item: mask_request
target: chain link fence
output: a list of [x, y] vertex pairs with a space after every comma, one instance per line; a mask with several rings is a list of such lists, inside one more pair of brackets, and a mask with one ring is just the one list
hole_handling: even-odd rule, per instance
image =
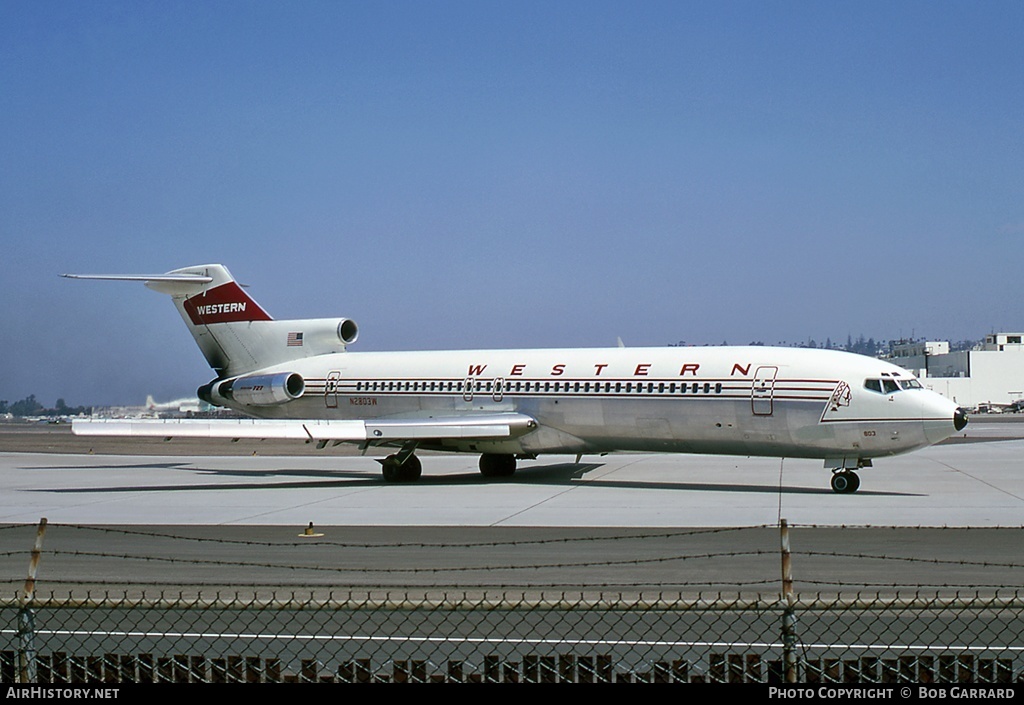
[[343, 599], [176, 598], [50, 597], [25, 606], [16, 598], [0, 603], [7, 647], [0, 654], [0, 681], [7, 683], [176, 682], [504, 682], [1010, 683], [1024, 679], [1024, 598], [1014, 596], [825, 598], [692, 599], [615, 595], [459, 594], [393, 596], [347, 594]]
[[[1022, 565], [1013, 559], [1021, 530], [979, 534], [944, 533], [931, 545], [956, 548], [940, 559], [921, 557], [922, 531], [870, 533], [861, 541], [845, 527], [817, 527], [797, 544], [846, 542], [844, 552], [805, 549], [791, 554], [787, 525], [726, 530], [495, 535], [459, 543], [459, 531], [406, 535], [360, 544], [348, 538], [259, 541], [253, 536], [217, 536], [208, 532], [58, 525], [44, 543], [46, 520], [39, 525], [2, 527], [6, 542], [0, 563], [9, 576], [28, 568], [27, 579], [8, 579], [10, 594], [0, 600], [0, 683], [263, 682], [468, 682], [1014, 683], [1024, 680], [1024, 599], [1016, 590]], [[626, 588], [590, 587], [590, 575], [643, 577]], [[850, 582], [871, 567], [895, 580], [884, 588]], [[582, 577], [577, 587], [554, 588], [548, 578]], [[244, 584], [231, 579], [247, 575], [280, 581]], [[38, 571], [46, 573], [47, 594], [37, 589]], [[484, 582], [489, 574], [496, 581], [520, 580], [523, 586]], [[822, 584], [839, 586], [833, 595], [820, 590]], [[437, 582], [462, 579], [463, 588]], [[384, 589], [381, 581], [407, 581]], [[792, 580], [795, 563], [802, 580]]]

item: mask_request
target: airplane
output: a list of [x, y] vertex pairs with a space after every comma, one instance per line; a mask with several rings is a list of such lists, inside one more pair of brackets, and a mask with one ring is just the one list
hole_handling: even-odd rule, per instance
[[168, 402], [163, 402], [159, 403], [155, 401], [152, 395], [147, 395], [144, 407], [146, 411], [151, 412], [171, 411], [184, 413], [191, 412], [195, 413], [200, 411], [201, 403], [198, 398], [186, 398], [178, 399]]
[[423, 468], [415, 451], [426, 449], [480, 454], [479, 470], [487, 478], [508, 478], [516, 472], [518, 460], [549, 454], [604, 454], [612, 452], [690, 453], [823, 459], [834, 493], [855, 493], [860, 486], [859, 469], [872, 466], [872, 459], [923, 449], [962, 430], [968, 422], [966, 411], [937, 393], [925, 389], [911, 373], [885, 361], [840, 351], [758, 346], [370, 352], [348, 352], [358, 336], [358, 324], [347, 318], [276, 320], [242, 289], [224, 265], [207, 263], [156, 275], [61, 275], [69, 278], [133, 281], [170, 296], [217, 378], [197, 389], [198, 397], [211, 405], [232, 408], [254, 418], [235, 420], [75, 420], [72, 429], [78, 435], [290, 439], [327, 444], [356, 443], [366, 452], [388, 447], [397, 451], [379, 460], [385, 482], [418, 481]]

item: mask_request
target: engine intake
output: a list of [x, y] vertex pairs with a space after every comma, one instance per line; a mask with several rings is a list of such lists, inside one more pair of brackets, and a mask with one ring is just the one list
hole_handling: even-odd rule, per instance
[[349, 345], [355, 342], [358, 337], [358, 327], [355, 321], [350, 319], [341, 319], [338, 324], [337, 329], [337, 333], [338, 337], [345, 345]]

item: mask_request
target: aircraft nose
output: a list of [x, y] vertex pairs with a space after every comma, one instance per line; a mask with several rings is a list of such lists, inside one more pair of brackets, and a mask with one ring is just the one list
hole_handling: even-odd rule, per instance
[[961, 431], [968, 425], [968, 415], [964, 409], [958, 407], [953, 416], [953, 424], [956, 431]]

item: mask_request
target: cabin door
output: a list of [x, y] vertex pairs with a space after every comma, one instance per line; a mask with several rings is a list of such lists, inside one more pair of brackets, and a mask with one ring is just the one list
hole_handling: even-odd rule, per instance
[[325, 407], [333, 409], [338, 407], [338, 399], [337, 394], [339, 381], [342, 373], [338, 370], [331, 370], [327, 376], [325, 386]]
[[775, 380], [778, 370], [777, 366], [763, 366], [756, 369], [753, 381], [751, 402], [753, 414], [759, 416], [769, 416], [773, 414], [773, 403]]

